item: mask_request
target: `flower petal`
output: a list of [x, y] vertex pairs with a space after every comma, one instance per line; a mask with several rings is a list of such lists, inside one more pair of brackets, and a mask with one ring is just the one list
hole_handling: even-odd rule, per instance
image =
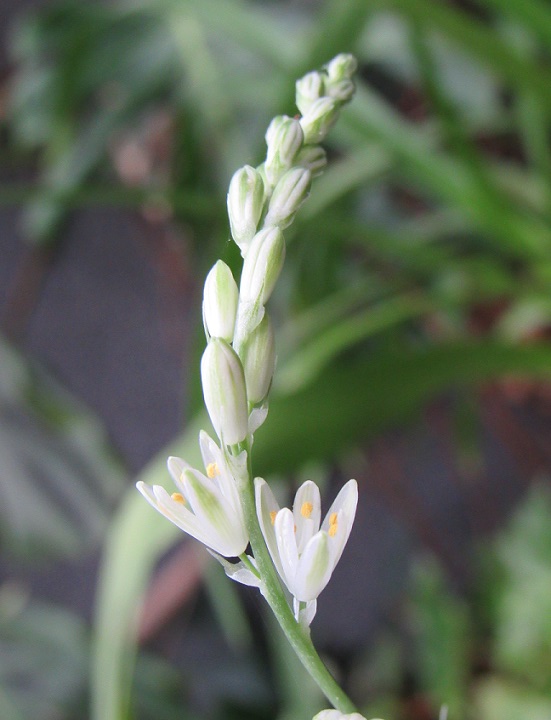
[[[248, 536], [241, 518], [236, 515], [233, 509], [224, 500], [219, 490], [213, 482], [196, 471], [184, 471], [185, 494], [196, 516], [213, 540], [207, 544], [220, 552], [224, 556], [238, 556], [244, 552], [248, 543]], [[218, 549], [213, 543], [218, 543]]]
[[217, 485], [226, 501], [230, 504], [234, 511], [239, 517], [241, 522], [244, 523], [242, 512], [241, 504], [235, 480], [231, 474], [227, 463], [223, 453], [219, 446], [208, 435], [205, 431], [201, 431], [199, 440], [203, 459], [205, 467], [208, 477], [212, 479], [215, 485]]
[[309, 601], [316, 599], [328, 582], [334, 569], [328, 534], [320, 530], [309, 542], [300, 558], [299, 564], [296, 574], [295, 586], [293, 593], [298, 600]]
[[[260, 587], [262, 583], [260, 577], [256, 575], [241, 561], [234, 563], [229, 562], [223, 557], [217, 553], [209, 549], [209, 552], [222, 566], [227, 576], [231, 579], [242, 584], [253, 587]], [[252, 562], [254, 558], [250, 558]]]
[[280, 577], [284, 577], [276, 539], [275, 529], [274, 527], [275, 519], [280, 508], [270, 487], [263, 478], [258, 477], [254, 479], [255, 489], [255, 495], [257, 515], [267, 547]]
[[319, 529], [321, 516], [321, 501], [319, 488], [313, 481], [307, 481], [301, 485], [296, 494], [293, 506], [293, 511], [294, 521], [296, 528], [296, 540], [299, 553], [300, 555], [308, 542]]
[[157, 485], [152, 488], [141, 481], [136, 484], [137, 488], [153, 507], [182, 530], [204, 544], [217, 550], [222, 551], [217, 547], [212, 545], [211, 541], [212, 539], [201, 523], [188, 508], [173, 500], [164, 488]]
[[282, 568], [283, 572], [282, 577], [292, 594], [298, 597], [295, 591], [295, 582], [297, 578], [297, 573], [299, 565], [299, 555], [296, 541], [294, 520], [292, 511], [287, 508], [283, 508], [276, 516], [274, 525], [277, 545]]
[[[295, 598], [293, 598], [293, 608], [296, 620], [304, 627], [308, 628], [315, 616], [317, 609], [317, 600], [315, 599], [304, 604], [299, 601]], [[301, 607], [301, 603], [306, 606]]]
[[326, 531], [329, 536], [334, 567], [340, 558], [351, 531], [355, 516], [358, 499], [358, 489], [356, 480], [350, 480], [343, 487], [336, 497], [327, 514], [322, 525], [322, 530]]

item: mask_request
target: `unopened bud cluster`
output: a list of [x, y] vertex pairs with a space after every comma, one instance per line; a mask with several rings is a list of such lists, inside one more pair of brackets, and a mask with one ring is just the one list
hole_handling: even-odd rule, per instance
[[[244, 262], [239, 289], [228, 266], [219, 260], [208, 275], [204, 291], [203, 314], [208, 343], [217, 342], [217, 352], [207, 347], [202, 364], [202, 378], [206, 405], [213, 425], [223, 443], [230, 445], [242, 442], [247, 435], [242, 408], [247, 405], [249, 411], [266, 403], [275, 364], [275, 350], [272, 331], [265, 307], [279, 276], [285, 257], [285, 242], [282, 231], [292, 223], [298, 210], [309, 194], [312, 178], [321, 173], [326, 163], [325, 151], [319, 145], [335, 122], [343, 104], [350, 100], [354, 91], [352, 79], [357, 63], [351, 55], [340, 54], [321, 71], [309, 73], [296, 83], [296, 101], [301, 117], [277, 116], [272, 120], [265, 135], [267, 150], [265, 161], [257, 168], [247, 165], [237, 170], [230, 181], [227, 203], [231, 235], [240, 249]], [[231, 383], [214, 381], [219, 372], [232, 379]], [[235, 372], [234, 362], [242, 363], [242, 374]], [[222, 353], [220, 340], [226, 344]]]

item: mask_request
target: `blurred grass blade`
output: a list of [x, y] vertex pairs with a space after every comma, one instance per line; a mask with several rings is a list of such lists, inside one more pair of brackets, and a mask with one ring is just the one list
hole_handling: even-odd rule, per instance
[[433, 303], [415, 294], [402, 295], [383, 300], [375, 306], [355, 313], [332, 324], [324, 331], [304, 345], [291, 356], [287, 362], [281, 364], [276, 375], [274, 388], [279, 392], [284, 393], [294, 392], [308, 384], [339, 354], [374, 334], [426, 313], [433, 307]]
[[[92, 720], [119, 720], [128, 717], [130, 694], [136, 647], [136, 637], [140, 600], [156, 562], [161, 554], [177, 537], [179, 530], [159, 514], [153, 511], [133, 487], [128, 492], [108, 534], [103, 562], [101, 567], [97, 603], [95, 645], [92, 660]], [[162, 485], [169, 483], [166, 462], [168, 454], [182, 454], [190, 464], [199, 466], [200, 458], [197, 438], [199, 430], [196, 424], [189, 427], [178, 448], [161, 454], [139, 477], [147, 482]]]
[[501, 39], [494, 29], [473, 18], [465, 12], [456, 9], [440, 0], [434, 0], [429, 3], [423, 0], [377, 0], [377, 7], [392, 8], [402, 11], [406, 15], [418, 21], [428, 28], [439, 31], [455, 42], [466, 51], [474, 55], [517, 90], [522, 91], [529, 89], [540, 96], [548, 112], [551, 111], [551, 71], [538, 65], [522, 56]]
[[101, 539], [113, 504], [123, 490], [123, 474], [107, 444], [103, 429], [92, 415], [40, 368], [28, 364], [12, 347], [0, 339], [0, 513], [3, 540], [14, 554], [29, 558], [49, 556], [73, 557], [90, 550]]
[[551, 248], [551, 232], [548, 226], [536, 217], [525, 216], [505, 201], [496, 202], [495, 197], [484, 190], [463, 164], [445, 152], [436, 150], [434, 141], [428, 134], [410, 126], [402, 120], [383, 100], [363, 86], [359, 86], [354, 103], [343, 116], [343, 122], [360, 138], [370, 142], [376, 137], [384, 148], [395, 155], [399, 172], [408, 176], [410, 180], [459, 209], [477, 226], [487, 234], [487, 240], [511, 257], [524, 258], [547, 257]]

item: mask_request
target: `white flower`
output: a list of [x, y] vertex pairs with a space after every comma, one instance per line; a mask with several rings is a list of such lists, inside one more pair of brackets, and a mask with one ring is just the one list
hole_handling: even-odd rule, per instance
[[333, 709], [329, 710], [324, 710], [320, 712], [315, 716], [314, 716], [313, 720], [366, 720], [362, 715], [356, 712], [349, 714], [342, 714], [340, 711]]
[[201, 431], [199, 440], [202, 455], [206, 470], [206, 475], [192, 467], [182, 459], [174, 457], [168, 458], [168, 468], [173, 478], [178, 491], [170, 495], [163, 487], [156, 485], [150, 487], [141, 481], [137, 483], [137, 488], [153, 507], [184, 531], [224, 557], [239, 557], [245, 550], [248, 544], [248, 538], [239, 497], [235, 482], [229, 470], [222, 451], [206, 432]]
[[350, 480], [341, 490], [329, 510], [320, 528], [321, 510], [320, 492], [316, 484], [310, 481], [305, 482], [297, 491], [292, 511], [287, 508], [280, 509], [267, 483], [261, 478], [255, 478], [255, 485], [257, 513], [270, 555], [282, 579], [294, 598], [295, 617], [308, 625], [314, 617], [317, 597], [326, 586], [343, 551], [351, 530], [355, 515], [358, 495], [356, 480]]

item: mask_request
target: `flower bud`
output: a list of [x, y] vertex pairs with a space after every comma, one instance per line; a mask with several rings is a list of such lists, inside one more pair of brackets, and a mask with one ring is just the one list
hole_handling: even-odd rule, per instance
[[334, 709], [330, 709], [328, 710], [324, 710], [320, 712], [315, 716], [314, 716], [313, 720], [366, 720], [365, 717], [356, 712], [349, 714], [343, 714], [339, 711]]
[[285, 171], [291, 167], [295, 157], [303, 145], [304, 137], [301, 123], [295, 119], [283, 116], [278, 116], [272, 121], [266, 133], [267, 151], [265, 166], [265, 171], [268, 182], [273, 186]]
[[279, 131], [280, 127], [285, 124], [291, 119], [293, 119], [286, 115], [280, 115], [274, 117], [271, 121], [266, 131], [265, 135], [265, 139], [267, 146], [273, 145], [276, 136]]
[[264, 196], [264, 184], [261, 173], [247, 165], [235, 172], [230, 182], [227, 198], [227, 204], [232, 237], [244, 255], [249, 244], [256, 231], [263, 208]]
[[337, 119], [339, 110], [337, 101], [328, 97], [322, 97], [313, 103], [308, 112], [304, 115], [300, 121], [304, 134], [304, 144], [316, 144], [322, 141]]
[[303, 147], [296, 156], [295, 161], [295, 165], [302, 167], [306, 169], [310, 170], [312, 178], [317, 176], [322, 173], [327, 163], [326, 151], [320, 145], [309, 145]]
[[306, 114], [314, 101], [324, 96], [324, 79], [320, 72], [310, 72], [296, 82], [296, 105], [302, 115]]
[[355, 84], [350, 80], [346, 79], [338, 82], [328, 84], [327, 91], [328, 96], [332, 97], [342, 103], [348, 102], [354, 94], [355, 90]]
[[330, 82], [337, 82], [344, 79], [350, 79], [357, 69], [357, 62], [355, 57], [351, 54], [341, 53], [331, 60], [325, 67]]
[[231, 343], [234, 331], [238, 300], [238, 288], [230, 269], [222, 260], [218, 260], [208, 274], [205, 282], [203, 298], [203, 317], [206, 330], [211, 337], [219, 337]]
[[244, 261], [240, 285], [240, 299], [245, 302], [254, 302], [259, 301], [262, 305], [266, 303], [272, 292], [281, 270], [285, 256], [285, 241], [281, 230], [276, 227], [268, 227], [256, 234], [252, 241]]
[[301, 167], [295, 167], [285, 173], [278, 182], [271, 197], [267, 214], [265, 220], [267, 226], [273, 225], [281, 228], [285, 228], [291, 224], [297, 211], [301, 205], [308, 196], [311, 183], [311, 175], [310, 171]]
[[201, 360], [201, 377], [205, 404], [213, 426], [221, 441], [228, 445], [234, 445], [244, 440], [248, 433], [248, 407], [246, 389], [243, 367], [237, 354], [227, 342], [219, 338], [211, 338]]
[[257, 404], [263, 401], [269, 392], [275, 368], [275, 341], [271, 321], [266, 313], [262, 320], [248, 337], [241, 351], [241, 358], [243, 363], [248, 399], [250, 403]]

